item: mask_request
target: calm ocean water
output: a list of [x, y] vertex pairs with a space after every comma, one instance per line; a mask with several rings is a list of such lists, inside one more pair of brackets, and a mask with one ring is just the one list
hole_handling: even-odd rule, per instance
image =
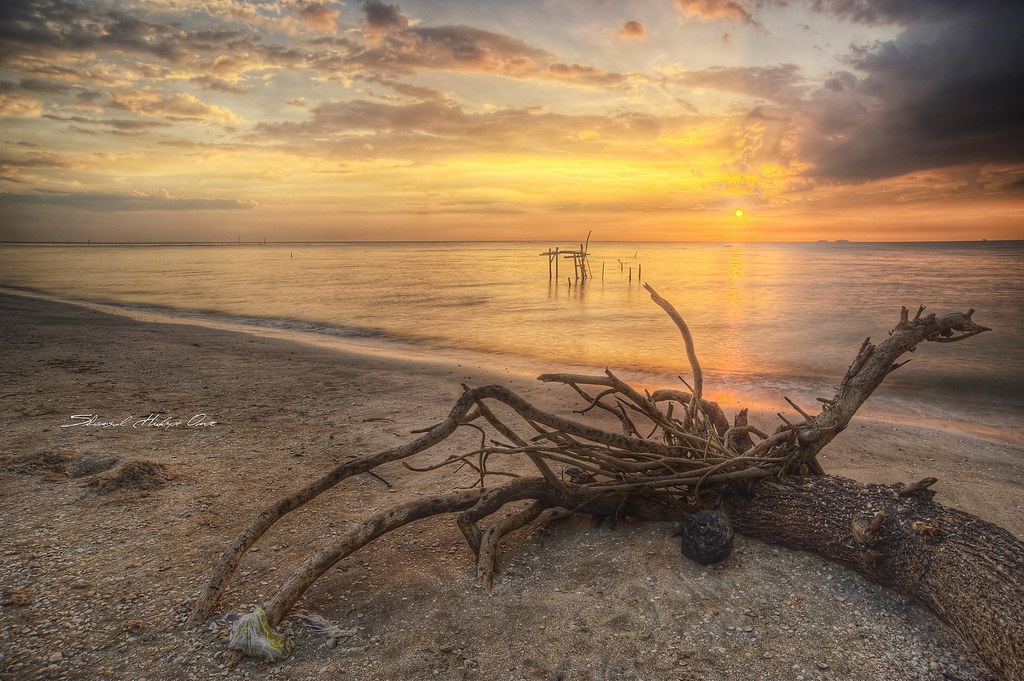
[[0, 285], [82, 300], [263, 329], [293, 330], [333, 341], [352, 340], [390, 347], [398, 353], [411, 349], [457, 358], [467, 352], [492, 357], [495, 367], [527, 372], [581, 366], [600, 372], [605, 366], [649, 385], [676, 385], [690, 374], [677, 330], [641, 287], [647, 281], [675, 305], [690, 326], [706, 376], [706, 394], [728, 406], [783, 406], [783, 393], [812, 408], [815, 396], [830, 396], [865, 337], [880, 343], [898, 320], [900, 305], [942, 313], [976, 308], [975, 320], [995, 330], [959, 344], [923, 344], [909, 364], [892, 375], [866, 406], [865, 413], [969, 429], [1021, 443], [1024, 435], [1024, 242], [923, 244], [727, 244], [591, 243], [591, 278], [584, 284], [572, 283], [572, 261], [561, 260], [558, 278], [548, 276], [548, 260], [538, 254], [555, 245], [569, 249], [579, 244], [515, 243], [426, 243], [151, 246], [107, 246], [5, 245], [0, 248]]

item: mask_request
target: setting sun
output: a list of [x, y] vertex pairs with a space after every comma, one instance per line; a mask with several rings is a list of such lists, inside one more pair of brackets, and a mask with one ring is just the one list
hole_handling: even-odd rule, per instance
[[742, 209], [735, 209], [734, 213], [736, 217], [742, 217], [744, 213]]

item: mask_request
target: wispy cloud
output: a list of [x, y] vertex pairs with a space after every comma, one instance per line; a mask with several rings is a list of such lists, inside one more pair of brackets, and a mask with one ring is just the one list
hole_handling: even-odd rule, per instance
[[231, 123], [238, 123], [242, 120], [228, 109], [204, 103], [191, 94], [185, 93], [174, 93], [164, 97], [151, 91], [141, 90], [115, 92], [110, 96], [110, 107], [146, 116], [165, 117], [172, 120], [191, 121], [211, 121]]
[[793, 102], [799, 100], [809, 88], [799, 66], [790, 63], [771, 66], [759, 66], [737, 67], [718, 66], [694, 71], [671, 69], [665, 71], [666, 76], [674, 83], [685, 88], [707, 88], [727, 92], [743, 94], [778, 102]]
[[34, 205], [82, 209], [101, 212], [146, 211], [165, 211], [231, 210], [250, 209], [256, 206], [255, 202], [231, 198], [217, 199], [185, 199], [173, 197], [167, 191], [150, 195], [141, 192], [125, 193], [79, 192], [40, 190], [26, 194], [0, 193], [0, 202], [15, 205]]
[[726, 19], [739, 21], [752, 24], [756, 23], [750, 13], [745, 8], [742, 3], [735, 0], [674, 0], [676, 6], [683, 15], [706, 21], [717, 19]]
[[198, 85], [201, 89], [206, 90], [224, 92], [236, 94], [243, 94], [249, 91], [249, 88], [240, 87], [225, 80], [212, 75], [206, 75], [190, 77], [190, 81]]

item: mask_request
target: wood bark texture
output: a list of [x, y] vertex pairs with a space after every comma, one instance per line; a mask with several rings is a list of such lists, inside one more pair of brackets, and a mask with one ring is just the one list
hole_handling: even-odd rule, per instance
[[908, 492], [908, 488], [864, 484], [833, 476], [791, 478], [788, 483], [766, 480], [755, 484], [750, 495], [735, 495], [728, 500], [725, 508], [735, 530], [752, 538], [818, 554], [824, 558], [846, 564], [867, 577], [926, 606], [956, 630], [998, 676], [1009, 681], [1024, 681], [1024, 544], [1006, 530], [967, 513], [930, 501], [928, 490]]

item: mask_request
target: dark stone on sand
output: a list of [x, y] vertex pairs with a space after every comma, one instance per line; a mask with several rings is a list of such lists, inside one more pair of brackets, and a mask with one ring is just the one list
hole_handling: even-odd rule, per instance
[[703, 565], [713, 564], [724, 560], [731, 552], [734, 534], [727, 517], [719, 511], [701, 511], [694, 514], [685, 522], [682, 533], [681, 548], [683, 555]]

